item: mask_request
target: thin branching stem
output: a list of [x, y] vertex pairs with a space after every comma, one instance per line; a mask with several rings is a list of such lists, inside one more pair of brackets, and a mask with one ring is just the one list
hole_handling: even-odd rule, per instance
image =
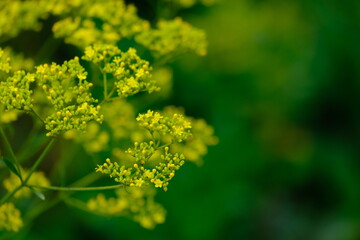
[[0, 204], [2, 204], [9, 200], [11, 197], [23, 187], [30, 187], [28, 186], [27, 185], [27, 181], [28, 182], [31, 176], [48, 153], [49, 152], [56, 141], [56, 139], [54, 138], [52, 139], [51, 139], [46, 147], [34, 164], [28, 174], [26, 178], [23, 180], [22, 181], [21, 185], [20, 185], [12, 191], [7, 193], [0, 201]]
[[27, 185], [30, 187], [47, 190], [60, 191], [94, 191], [109, 190], [116, 189], [124, 186], [123, 184], [119, 184], [119, 185], [106, 186], [90, 187], [68, 187], [50, 186], [43, 186], [31, 185]]
[[30, 108], [30, 112], [37, 118], [45, 125], [45, 122], [39, 114], [32, 108]]
[[19, 179], [20, 177], [21, 182], [23, 182], [23, 180], [21, 172], [21, 168], [16, 156], [15, 155], [13, 150], [3, 130], [0, 125], [0, 138], [3, 143], [5, 150], [9, 156], [16, 167], [19, 174]]
[[34, 164], [31, 169], [24, 181], [23, 184], [25, 186], [27, 182], [30, 178], [39, 165], [43, 160], [51, 149], [54, 144], [55, 144], [56, 140], [55, 138], [52, 138], [49, 142], [45, 149], [44, 150]]

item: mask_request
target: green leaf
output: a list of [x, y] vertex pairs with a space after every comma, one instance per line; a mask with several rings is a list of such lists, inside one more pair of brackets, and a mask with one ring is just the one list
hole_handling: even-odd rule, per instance
[[20, 174], [17, 169], [15, 165], [14, 165], [12, 161], [11, 161], [5, 157], [2, 158], [2, 159], [5, 164], [10, 170], [11, 171], [15, 174], [20, 178], [21, 178], [20, 175]]
[[39, 192], [34, 189], [30, 187], [30, 189], [39, 199], [44, 200], [45, 200], [45, 195], [43, 193]]

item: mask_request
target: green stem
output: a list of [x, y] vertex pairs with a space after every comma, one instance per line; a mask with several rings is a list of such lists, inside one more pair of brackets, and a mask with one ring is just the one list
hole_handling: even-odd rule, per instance
[[55, 138], [54, 138], [50, 140], [50, 141], [42, 153], [36, 161], [32, 167], [30, 171], [25, 179], [23, 183], [23, 186], [25, 186], [27, 182], [30, 178], [33, 173], [37, 168], [51, 149], [54, 144], [55, 144], [56, 140]]
[[45, 145], [48, 138], [44, 135], [36, 135], [37, 132], [32, 131], [22, 145], [18, 155], [18, 159], [19, 163], [22, 163], [32, 159], [34, 155], [36, 155], [44, 146]]
[[21, 182], [23, 182], [23, 178], [22, 177], [20, 164], [19, 164], [12, 148], [3, 130], [0, 125], [0, 138], [4, 144], [4, 147], [7, 152], [8, 155], [9, 153], [12, 162], [13, 162], [16, 167], [19, 174], [19, 175]]
[[104, 91], [104, 99], [107, 99], [108, 98], [107, 91], [107, 75], [102, 69], [101, 71], [103, 75], [103, 79]]
[[48, 62], [54, 54], [62, 42], [62, 41], [63, 40], [54, 38], [52, 34], [51, 33], [43, 43], [42, 46], [37, 53], [37, 54], [35, 57], [35, 62], [40, 63]]
[[[104, 98], [99, 104], [99, 105], [103, 105], [105, 103], [114, 100], [112, 99], [116, 99], [117, 98], [112, 98], [112, 97], [116, 90], [116, 86], [114, 84], [114, 86], [110, 92], [110, 93], [106, 95], [106, 98], [104, 93]], [[105, 92], [105, 89], [104, 90]]]
[[107, 190], [116, 189], [125, 185], [121, 184], [119, 185], [106, 186], [92, 187], [68, 187], [50, 186], [42, 186], [32, 185], [28, 185], [28, 187], [30, 187], [47, 190], [62, 191], [94, 191]]
[[116, 87], [114, 84], [114, 86], [110, 92], [107, 97], [107, 99], [110, 99], [115, 92], [116, 91]]
[[124, 98], [122, 97], [117, 96], [119, 97], [108, 98], [104, 99], [99, 105], [101, 105], [107, 102], [109, 102], [119, 100]]
[[55, 143], [56, 139], [52, 138], [42, 153], [36, 161], [34, 165], [32, 167], [26, 178], [22, 181], [21, 185], [20, 185], [12, 191], [8, 193], [0, 200], [0, 204], [2, 204], [6, 202], [9, 199], [18, 191], [23, 187], [28, 185], [26, 185], [31, 176], [45, 157]]
[[[61, 195], [49, 202], [44, 203], [44, 205], [38, 206], [41, 208], [34, 208], [26, 214], [25, 219], [29, 222], [30, 222], [45, 211], [53, 207], [59, 203], [65, 198], [71, 195], [74, 192], [63, 192]], [[72, 184], [71, 183], [70, 187], [83, 186], [89, 185], [99, 179], [100, 175], [96, 173], [91, 173], [78, 180]]]
[[32, 108], [30, 108], [30, 112], [33, 113], [34, 116], [37, 117], [45, 126], [45, 122], [36, 111]]
[[169, 146], [173, 144], [173, 142], [172, 142], [165, 144], [157, 147], [157, 149], [161, 149]]
[[0, 201], [0, 205], [1, 205], [7, 201], [18, 191], [24, 186], [22, 185], [19, 186], [12, 191], [7, 193]]

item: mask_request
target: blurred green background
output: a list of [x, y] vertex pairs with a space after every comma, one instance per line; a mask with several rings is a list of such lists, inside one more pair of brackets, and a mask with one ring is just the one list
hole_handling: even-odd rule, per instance
[[[188, 115], [205, 119], [213, 126], [220, 141], [217, 146], [211, 147], [202, 167], [190, 163], [183, 167], [166, 193], [159, 192], [157, 199], [168, 210], [167, 221], [152, 231], [141, 228], [138, 224], [126, 219], [101, 218], [78, 210], [70, 210], [62, 203], [37, 219], [28, 239], [199, 239], [312, 240], [360, 240], [360, 70], [360, 0], [317, 0], [218, 0], [214, 5], [207, 7], [199, 4], [180, 11], [180, 16], [195, 26], [207, 31], [209, 44], [208, 55], [204, 57], [185, 56], [171, 64], [174, 69], [174, 96], [166, 103], [184, 106]], [[142, 17], [153, 18], [148, 1], [134, 1]]]

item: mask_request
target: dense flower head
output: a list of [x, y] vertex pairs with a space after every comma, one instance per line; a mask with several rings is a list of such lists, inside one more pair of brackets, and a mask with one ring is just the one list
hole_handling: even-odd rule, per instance
[[54, 24], [53, 29], [55, 37], [63, 37], [67, 43], [83, 48], [91, 44], [99, 43], [106, 44], [115, 44], [124, 37], [130, 37], [149, 28], [149, 23], [137, 16], [136, 9], [133, 5], [126, 5], [123, 0], [114, 1], [98, 0], [93, 0], [89, 1], [82, 1], [80, 7], [72, 9], [77, 11], [76, 17], [68, 16]]
[[90, 45], [86, 47], [84, 53], [85, 53], [82, 59], [92, 62], [96, 64], [102, 63], [104, 64], [106, 63], [115, 56], [120, 54], [122, 52], [121, 51], [118, 47], [114, 45], [100, 44], [93, 44], [95, 45]]
[[202, 164], [202, 157], [207, 154], [208, 146], [216, 145], [218, 142], [218, 138], [214, 134], [214, 130], [212, 126], [208, 125], [204, 119], [197, 119], [190, 117], [184, 116], [184, 109], [177, 107], [172, 106], [168, 106], [161, 112], [165, 116], [171, 116], [177, 113], [183, 115], [187, 121], [191, 122], [192, 129], [191, 130], [192, 135], [183, 142], [181, 143], [173, 143], [171, 150], [174, 152], [183, 152], [185, 156], [186, 160], [193, 162], [199, 165]]
[[115, 46], [109, 45], [98, 45], [88, 46], [85, 50], [85, 54], [83, 57], [84, 60], [90, 61], [98, 65], [103, 72], [113, 75], [114, 83], [119, 97], [127, 97], [137, 93], [146, 91], [150, 93], [159, 90], [154, 79], [151, 76], [152, 67], [150, 66], [148, 61], [141, 59], [137, 54], [135, 48], [130, 48], [127, 52], [123, 52]]
[[19, 210], [15, 208], [14, 204], [9, 202], [10, 203], [5, 203], [1, 205], [0, 206], [0, 231], [2, 230], [18, 232], [23, 225], [23, 222], [21, 218], [21, 214]]
[[155, 57], [163, 57], [169, 55], [177, 55], [183, 53], [189, 52], [193, 52], [197, 54], [202, 56], [206, 54], [207, 43], [206, 38], [205, 32], [199, 29], [193, 27], [189, 24], [185, 22], [180, 18], [175, 18], [174, 20], [168, 21], [164, 20], [160, 20], [157, 25], [158, 29], [150, 29], [139, 34], [135, 37], [136, 41], [143, 45], [151, 51]]
[[[34, 61], [42, 59], [44, 50], [51, 45], [46, 42], [39, 55], [33, 60], [24, 58], [22, 54], [16, 54], [10, 49], [0, 50], [0, 123], [9, 123], [17, 119], [19, 114], [30, 113], [38, 121], [34, 121], [34, 130], [38, 130], [41, 123], [47, 131], [46, 136], [57, 137], [62, 134], [67, 138], [83, 145], [85, 150], [93, 156], [111, 154], [104, 162], [96, 167], [96, 172], [107, 175], [124, 188], [115, 189], [116, 197], [107, 198], [102, 194], [88, 201], [87, 206], [89, 210], [105, 215], [129, 217], [144, 227], [150, 229], [164, 222], [166, 213], [163, 207], [153, 200], [157, 187], [167, 191], [170, 182], [187, 159], [198, 163], [207, 150], [207, 146], [216, 144], [217, 138], [213, 136], [213, 129], [202, 120], [196, 120], [185, 116], [183, 111], [168, 109], [158, 112], [150, 110], [135, 117], [139, 106], [132, 104], [133, 98], [125, 99], [140, 92], [150, 93], [160, 90], [159, 85], [165, 89], [164, 94], [156, 97], [167, 97], [171, 91], [172, 69], [163, 65], [179, 55], [190, 52], [205, 56], [207, 44], [205, 33], [178, 18], [171, 20], [159, 20], [155, 28], [151, 28], [150, 23], [138, 17], [136, 7], [121, 0], [114, 1], [104, 0], [85, 0], [23, 1], [4, 0], [0, 5], [0, 43], [17, 36], [23, 30], [40, 30], [43, 20], [52, 15], [56, 21], [52, 28], [55, 38], [63, 38], [65, 42], [86, 50], [81, 58], [98, 66], [89, 73], [81, 66], [78, 56], [61, 64], [53, 63], [40, 65], [34, 68]], [[44, 173], [35, 170], [56, 139], [52, 139], [29, 171], [23, 170], [17, 161], [8, 163], [4, 157], [4, 163], [13, 173], [1, 183], [8, 193], [2, 200], [11, 201], [29, 197], [34, 193], [42, 199], [41, 189], [70, 190], [61, 187], [51, 186]], [[0, 205], [0, 230], [18, 231], [23, 224], [19, 212], [11, 202]], [[215, 0], [177, 0], [172, 2], [179, 7], [188, 7], [196, 3], [207, 3]], [[142, 59], [135, 48], [140, 45], [142, 52], [159, 66], [153, 77], [153, 69], [148, 60]], [[29, 140], [25, 140], [24, 149], [28, 151], [26, 144], [39, 136], [30, 130]], [[152, 94], [139, 96], [141, 101], [153, 101]], [[122, 51], [118, 46], [124, 47], [130, 45], [135, 47]], [[88, 75], [92, 77], [94, 83], [88, 80]], [[100, 103], [92, 94], [100, 97]], [[109, 189], [108, 185], [97, 189]], [[91, 90], [95, 83], [97, 89]], [[102, 99], [99, 91], [103, 90]]]
[[53, 104], [56, 110], [62, 109], [65, 106], [72, 103], [76, 103], [80, 104], [85, 102], [90, 103], [96, 102], [97, 101], [93, 98], [88, 90], [93, 84], [86, 81], [87, 73], [84, 69], [80, 64], [77, 56], [74, 60], [66, 61], [61, 65], [54, 63], [41, 65], [36, 68], [36, 73], [37, 81], [38, 85], [42, 88], [47, 96], [48, 100]]
[[79, 47], [84, 47], [88, 45], [92, 44], [101, 38], [101, 31], [96, 28], [95, 22], [87, 19], [83, 20], [79, 17], [67, 17], [55, 23], [53, 27], [54, 36], [58, 38], [65, 38], [65, 42]]
[[144, 135], [143, 131], [139, 131], [135, 118], [135, 111], [133, 106], [124, 99], [119, 99], [107, 102], [101, 105], [100, 113], [104, 116], [104, 120], [102, 124], [100, 124], [94, 121], [90, 122], [87, 127], [85, 133], [81, 134], [74, 130], [67, 131], [63, 136], [68, 139], [73, 139], [77, 142], [83, 145], [85, 150], [90, 153], [94, 153], [110, 149], [110, 143], [114, 143], [116, 141], [127, 141], [132, 138], [132, 135]]
[[0, 48], [0, 71], [4, 71], [5, 73], [9, 73], [10, 69], [11, 71], [10, 58], [5, 55], [4, 50]]
[[155, 189], [149, 188], [128, 187], [126, 188], [120, 188], [116, 190], [116, 197], [106, 198], [103, 194], [99, 194], [94, 198], [89, 200], [87, 204], [88, 209], [95, 212], [99, 214], [110, 216], [124, 216], [132, 219], [140, 224], [143, 228], [153, 229], [156, 225], [164, 222], [166, 213], [165, 209], [158, 203], [154, 201]]
[[[8, 123], [17, 120], [18, 115], [22, 113], [18, 109], [24, 110], [25, 109], [29, 110], [32, 105], [32, 100], [30, 96], [33, 91], [29, 89], [32, 81], [32, 74], [27, 74], [23, 71], [19, 71], [20, 68], [32, 67], [32, 61], [28, 59], [23, 58], [22, 54], [14, 54], [10, 48], [0, 49], [0, 123]], [[28, 75], [24, 78], [23, 75]]]
[[139, 114], [136, 119], [141, 127], [148, 129], [152, 133], [157, 133], [163, 136], [165, 135], [169, 135], [173, 138], [174, 142], [181, 142], [188, 138], [191, 134], [191, 122], [187, 121], [182, 114], [175, 113], [171, 116], [167, 117], [168, 116], [162, 116], [159, 112], [155, 112], [149, 109], [148, 112], [144, 114]]
[[80, 64], [77, 56], [74, 60], [66, 61], [61, 66], [54, 63], [50, 65], [46, 64], [38, 66], [36, 70], [36, 75], [37, 81], [55, 110], [51, 115], [46, 118], [45, 122], [45, 126], [48, 131], [48, 136], [55, 136], [66, 131], [73, 129], [83, 131], [85, 130], [88, 122], [92, 120], [101, 122], [103, 117], [99, 114], [100, 106], [92, 105], [98, 101], [91, 96], [90, 89], [93, 85], [93, 84], [86, 81], [87, 73]]
[[4, 1], [0, 1], [0, 41], [2, 37], [6, 39], [17, 35], [23, 30], [40, 30], [41, 26], [40, 20], [46, 16], [46, 11], [42, 4], [36, 3], [42, 1], [16, 1], [6, 0]]
[[170, 180], [175, 176], [175, 173], [184, 163], [185, 158], [183, 154], [179, 154], [177, 153], [173, 154], [169, 152], [169, 147], [160, 150], [153, 146], [154, 142], [146, 143], [136, 143], [134, 148], [130, 148], [125, 152], [133, 157], [133, 164], [130, 168], [107, 159], [103, 165], [98, 165], [96, 171], [108, 175], [116, 181], [122, 183], [127, 186], [135, 186], [139, 187], [153, 185], [157, 188], [162, 188], [166, 191]]
[[74, 105], [68, 106], [62, 109], [47, 117], [45, 121], [45, 128], [49, 131], [46, 136], [55, 136], [61, 133], [71, 130], [79, 130], [83, 132], [85, 131], [88, 123], [93, 120], [100, 122], [102, 121], [102, 116], [99, 115], [100, 106], [95, 107], [85, 102], [83, 104], [76, 106]]
[[33, 103], [31, 95], [32, 93], [31, 86], [30, 88], [31, 83], [35, 81], [35, 75], [30, 73], [26, 73], [25, 71], [20, 71], [20, 70], [12, 74], [14, 75], [9, 77], [4, 81], [0, 82], [0, 103], [5, 105], [7, 111], [13, 109], [24, 110], [29, 111], [33, 107]]
[[139, 92], [146, 91], [150, 93], [154, 91], [158, 91], [160, 89], [156, 86], [156, 82], [151, 78], [151, 73], [152, 69], [149, 65], [149, 62], [142, 59], [136, 54], [136, 49], [131, 48], [126, 52], [119, 56], [114, 57], [113, 61], [106, 66], [104, 70], [113, 74], [118, 81], [115, 82], [117, 89], [118, 95], [121, 97], [125, 97], [133, 95]]

